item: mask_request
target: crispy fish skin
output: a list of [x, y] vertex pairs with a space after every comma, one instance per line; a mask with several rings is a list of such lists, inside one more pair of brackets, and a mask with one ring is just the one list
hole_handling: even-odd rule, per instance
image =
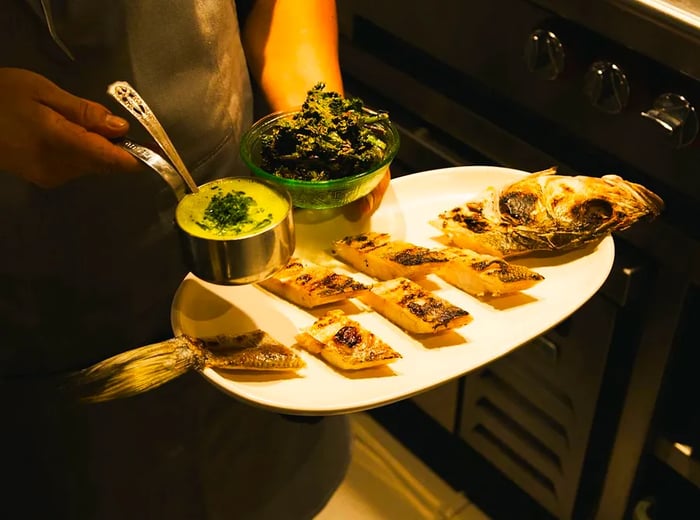
[[478, 199], [442, 213], [430, 223], [445, 234], [456, 246], [505, 258], [537, 251], [568, 251], [601, 239], [613, 232], [625, 230], [639, 221], [653, 219], [663, 211], [664, 203], [660, 197], [644, 186], [623, 179], [615, 174], [599, 177], [556, 175], [556, 168], [551, 168], [527, 176], [499, 190], [488, 188]]
[[306, 363], [296, 352], [283, 344], [264, 331], [258, 329], [238, 335], [219, 335], [212, 338], [205, 338], [201, 340], [205, 351], [205, 366], [218, 369], [237, 370], [270, 371], [293, 371], [305, 367]]
[[368, 232], [359, 235], [349, 236], [334, 242], [334, 253], [357, 269], [380, 280], [387, 280], [402, 277], [415, 280], [428, 274], [433, 273], [464, 291], [475, 296], [493, 295], [498, 296], [528, 289], [545, 278], [543, 276], [523, 266], [512, 264], [496, 256], [477, 253], [467, 249], [454, 247], [440, 248], [427, 248], [404, 241], [392, 240], [388, 233]]
[[472, 318], [469, 312], [426, 290], [417, 283], [407, 278], [400, 277], [374, 284], [370, 292], [360, 299], [376, 311], [406, 331], [417, 334], [424, 334], [435, 333], [459, 327], [470, 322]]
[[449, 260], [436, 274], [445, 281], [473, 296], [500, 296], [526, 290], [544, 280], [544, 276], [524, 266], [511, 263], [495, 256], [476, 253], [468, 249], [449, 247], [442, 250]]
[[384, 365], [395, 361], [401, 358], [401, 354], [396, 351], [375, 335], [350, 318], [341, 309], [332, 309], [316, 320], [309, 328], [297, 335], [297, 340], [299, 344], [313, 354], [319, 355], [327, 362], [337, 368], [344, 370], [356, 370]]
[[312, 308], [362, 295], [368, 291], [370, 287], [347, 275], [338, 273], [331, 269], [293, 256], [284, 268], [271, 277], [257, 284], [273, 293], [293, 303], [305, 308]]
[[331, 252], [352, 266], [357, 270], [381, 280], [403, 277], [414, 280], [422, 277], [440, 268], [447, 261], [447, 257], [438, 250], [420, 246], [404, 241], [392, 240], [388, 233], [368, 232], [356, 235], [348, 236], [333, 242]]

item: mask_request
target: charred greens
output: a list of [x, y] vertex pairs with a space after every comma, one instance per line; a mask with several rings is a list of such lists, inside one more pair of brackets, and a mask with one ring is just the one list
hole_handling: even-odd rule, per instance
[[261, 138], [261, 165], [263, 169], [280, 177], [311, 181], [337, 179], [370, 170], [382, 161], [387, 145], [386, 139], [387, 127], [384, 121], [388, 120], [388, 113], [369, 111], [359, 98], [346, 98], [335, 92], [325, 91], [325, 84], [317, 83], [309, 92], [300, 110], [291, 118], [282, 120]]

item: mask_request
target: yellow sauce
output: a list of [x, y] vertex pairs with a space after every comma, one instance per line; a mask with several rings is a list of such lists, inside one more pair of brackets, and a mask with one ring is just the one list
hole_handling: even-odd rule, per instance
[[[200, 186], [198, 192], [186, 195], [179, 203], [176, 210], [176, 221], [182, 230], [193, 236], [206, 239], [221, 240], [228, 240], [242, 238], [256, 234], [272, 227], [282, 221], [290, 210], [289, 202], [279, 193], [272, 188], [252, 178], [240, 177], [231, 177], [210, 182]], [[232, 197], [251, 197], [246, 203], [246, 216], [237, 226], [218, 229], [206, 215], [206, 211], [213, 199], [232, 193]]]

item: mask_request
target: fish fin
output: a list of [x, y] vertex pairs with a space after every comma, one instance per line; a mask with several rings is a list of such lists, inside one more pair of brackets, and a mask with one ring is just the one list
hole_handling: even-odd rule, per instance
[[552, 166], [552, 167], [539, 171], [531, 173], [529, 176], [533, 177], [537, 176], [541, 176], [554, 175], [557, 173], [557, 168], [556, 166]]

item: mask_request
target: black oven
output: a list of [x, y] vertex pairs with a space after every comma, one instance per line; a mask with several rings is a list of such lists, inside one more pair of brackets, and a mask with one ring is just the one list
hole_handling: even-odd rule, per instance
[[[508, 506], [520, 508], [520, 518], [530, 518], [523, 508], [554, 518], [675, 518], [670, 511], [698, 507], [700, 467], [692, 447], [700, 451], [698, 388], [695, 317], [699, 309], [700, 265], [700, 145], [697, 109], [700, 104], [700, 8], [689, 0], [657, 1], [492, 0], [488, 2], [344, 0], [338, 3], [341, 32], [341, 61], [348, 91], [388, 110], [400, 129], [403, 144], [392, 170], [394, 177], [429, 169], [472, 164], [500, 165], [531, 171], [557, 166], [561, 173], [595, 175], [614, 173], [649, 186], [667, 201], [664, 217], [615, 236], [616, 262], [607, 283], [590, 301], [563, 323], [507, 357], [425, 395], [372, 412], [385, 425], [495, 517], [514, 518]], [[439, 441], [430, 441], [424, 422], [434, 422]]]

